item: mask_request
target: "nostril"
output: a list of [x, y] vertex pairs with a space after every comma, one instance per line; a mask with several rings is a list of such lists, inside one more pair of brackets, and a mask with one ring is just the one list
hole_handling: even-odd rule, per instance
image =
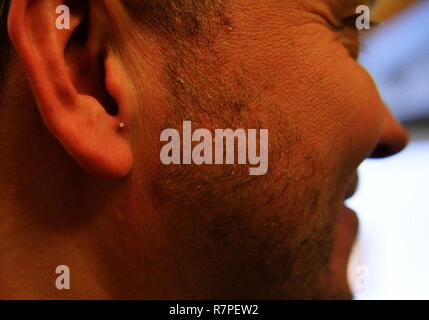
[[371, 155], [371, 158], [375, 158], [375, 159], [379, 158], [383, 158], [391, 156], [396, 153], [391, 146], [390, 146], [386, 144], [379, 144], [375, 149]]
[[392, 156], [400, 152], [407, 146], [409, 139], [407, 131], [393, 118], [391, 118], [392, 121], [387, 122], [388, 124], [383, 131], [379, 139], [378, 144], [374, 151], [371, 154], [370, 158], [383, 158]]
[[404, 140], [404, 143], [390, 144], [380, 143], [371, 154], [370, 158], [376, 159], [389, 157], [401, 152], [406, 146], [408, 142]]

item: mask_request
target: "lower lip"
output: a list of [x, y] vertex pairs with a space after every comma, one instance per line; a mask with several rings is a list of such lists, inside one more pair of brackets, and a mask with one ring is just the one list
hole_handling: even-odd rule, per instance
[[344, 234], [343, 235], [343, 239], [345, 238], [348, 243], [350, 240], [350, 246], [352, 246], [357, 235], [359, 225], [359, 221], [357, 215], [353, 210], [349, 208], [344, 205], [339, 215], [338, 220], [338, 227], [339, 227], [343, 230]]

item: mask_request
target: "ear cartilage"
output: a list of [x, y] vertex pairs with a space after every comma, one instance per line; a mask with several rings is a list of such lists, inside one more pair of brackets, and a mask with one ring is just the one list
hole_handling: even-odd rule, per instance
[[126, 127], [125, 123], [121, 121], [118, 126], [119, 129], [124, 129]]

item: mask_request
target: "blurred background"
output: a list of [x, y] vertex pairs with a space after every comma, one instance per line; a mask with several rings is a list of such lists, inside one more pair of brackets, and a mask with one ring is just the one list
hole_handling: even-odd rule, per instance
[[380, 0], [372, 12], [373, 21], [383, 23], [364, 35], [361, 62], [371, 73], [378, 85], [382, 96], [391, 110], [409, 130], [412, 142], [403, 153], [387, 160], [369, 160], [360, 167], [360, 185], [358, 193], [349, 201], [349, 205], [357, 211], [361, 222], [359, 236], [349, 266], [349, 281], [354, 290], [356, 299], [429, 299], [429, 0]]

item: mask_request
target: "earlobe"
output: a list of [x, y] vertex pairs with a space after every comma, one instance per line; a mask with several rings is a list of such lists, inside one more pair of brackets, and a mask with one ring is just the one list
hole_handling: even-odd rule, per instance
[[32, 88], [42, 118], [47, 128], [77, 162], [87, 171], [93, 174], [111, 177], [125, 177], [132, 168], [132, 154], [128, 139], [128, 126], [121, 128], [121, 123], [129, 123], [132, 106], [125, 79], [121, 79], [120, 66], [114, 59], [113, 53], [109, 51], [108, 20], [103, 11], [103, 6], [97, 5], [98, 1], [71, 1], [71, 30], [60, 30], [56, 28], [57, 6], [62, 5], [61, 1], [19, 0], [11, 3], [8, 25], [11, 41], [23, 65]]

